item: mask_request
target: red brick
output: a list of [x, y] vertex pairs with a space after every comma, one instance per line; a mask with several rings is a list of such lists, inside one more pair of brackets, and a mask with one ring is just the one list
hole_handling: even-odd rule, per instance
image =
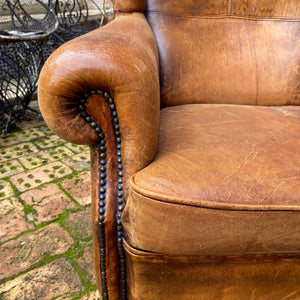
[[86, 171], [75, 176], [71, 179], [65, 179], [65, 180], [61, 182], [62, 187], [79, 203], [83, 206], [87, 205], [91, 203], [91, 190], [90, 192], [91, 187], [90, 172]]
[[17, 198], [13, 197], [14, 198], [7, 199], [0, 201], [0, 221], [1, 225], [0, 236], [0, 241], [1, 243], [23, 232], [34, 228], [32, 224], [26, 222], [24, 210], [23, 206], [19, 203]]
[[76, 206], [74, 202], [62, 192], [56, 184], [46, 184], [41, 188], [28, 191], [20, 195], [20, 196], [27, 204], [31, 206], [36, 210], [37, 214], [34, 218], [40, 223], [52, 220], [56, 218], [65, 211], [69, 209], [76, 208]]
[[56, 223], [54, 223], [27, 234], [16, 239], [3, 244], [0, 248], [1, 257], [6, 258], [0, 260], [0, 280], [10, 276], [15, 275], [22, 271], [25, 271], [41, 261], [46, 257], [61, 254], [65, 252], [73, 246], [74, 241], [65, 230]]
[[34, 269], [5, 283], [0, 286], [0, 291], [1, 299], [14, 300], [12, 299], [21, 300], [39, 300], [62, 299], [73, 299], [72, 294], [77, 292], [78, 293], [84, 289], [78, 275], [75, 271], [70, 262], [65, 258], [60, 258], [44, 266], [37, 269]]

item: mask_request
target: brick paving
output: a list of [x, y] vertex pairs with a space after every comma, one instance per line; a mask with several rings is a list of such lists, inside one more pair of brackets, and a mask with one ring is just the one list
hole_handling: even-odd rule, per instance
[[89, 159], [89, 150], [87, 146], [79, 146], [68, 143], [58, 137], [47, 127], [43, 121], [24, 121], [5, 139], [0, 138], [0, 267], [0, 299], [15, 300], [42, 300], [67, 299], [94, 300], [99, 299], [93, 273], [91, 214]]

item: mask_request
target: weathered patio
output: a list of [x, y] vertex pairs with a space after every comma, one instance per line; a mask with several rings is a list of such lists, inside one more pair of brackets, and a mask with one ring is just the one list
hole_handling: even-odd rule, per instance
[[[91, 204], [90, 200], [89, 149], [85, 146], [78, 146], [66, 143], [50, 131], [42, 119], [22, 122], [17, 130], [12, 131], [10, 137], [0, 140], [0, 251], [1, 255], [0, 266], [0, 299], [31, 299], [97, 299], [92, 263], [92, 236], [90, 212]], [[36, 100], [31, 105], [37, 106]]]

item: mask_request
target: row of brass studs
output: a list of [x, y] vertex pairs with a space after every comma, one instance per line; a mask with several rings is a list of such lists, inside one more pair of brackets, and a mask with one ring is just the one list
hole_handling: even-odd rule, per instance
[[116, 109], [113, 98], [106, 92], [104, 92], [103, 95], [109, 105], [111, 111], [112, 125], [114, 130], [116, 149], [117, 174], [117, 203], [116, 226], [117, 238], [118, 250], [120, 261], [120, 270], [121, 292], [122, 298], [120, 299], [127, 300], [127, 291], [126, 270], [126, 266], [125, 255], [123, 245], [123, 227], [121, 223], [121, 219], [122, 213], [124, 209], [125, 203], [123, 195], [123, 168], [121, 154], [121, 136], [120, 131], [119, 122]]
[[104, 223], [105, 217], [106, 193], [106, 180], [107, 176], [106, 171], [106, 140], [101, 128], [97, 124], [86, 112], [86, 108], [85, 106], [89, 97], [95, 94], [103, 95], [111, 110], [112, 122], [115, 137], [117, 166], [118, 170], [117, 176], [117, 196], [118, 210], [116, 215], [117, 237], [118, 250], [120, 259], [120, 267], [122, 299], [127, 299], [126, 268], [125, 255], [123, 245], [123, 228], [121, 222], [121, 216], [124, 209], [123, 184], [123, 170], [121, 154], [121, 136], [119, 128], [119, 123], [116, 109], [113, 98], [108, 93], [101, 90], [93, 90], [89, 93], [85, 93], [83, 98], [80, 101], [78, 109], [81, 116], [85, 121], [89, 125], [94, 129], [98, 136], [100, 141], [98, 146], [99, 154], [99, 160], [100, 164], [99, 169], [100, 173], [99, 184], [98, 221], [98, 235], [100, 247], [100, 263], [103, 300], [109, 300], [107, 285], [106, 264], [106, 249]]

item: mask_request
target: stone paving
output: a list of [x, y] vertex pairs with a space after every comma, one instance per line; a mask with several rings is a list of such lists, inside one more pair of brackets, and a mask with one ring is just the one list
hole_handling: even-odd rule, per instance
[[0, 138], [0, 267], [0, 299], [14, 300], [71, 299], [91, 300], [98, 299], [93, 271], [90, 186], [89, 159], [89, 150], [87, 146], [78, 146], [67, 143], [58, 137], [47, 127], [43, 121], [26, 121], [13, 131], [9, 137], [4, 139]]

